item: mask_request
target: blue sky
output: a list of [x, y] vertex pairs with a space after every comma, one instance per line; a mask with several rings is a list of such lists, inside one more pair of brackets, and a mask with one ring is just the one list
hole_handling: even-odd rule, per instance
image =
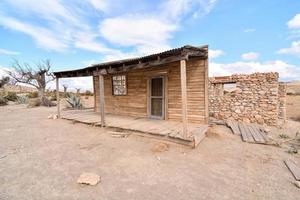
[[[14, 58], [24, 62], [35, 63], [42, 59], [50, 59], [54, 70], [60, 70], [84, 67], [90, 64], [105, 61], [138, 56], [149, 54], [189, 44], [197, 46], [198, 45], [208, 44], [210, 49], [210, 75], [228, 75], [234, 73], [249, 73], [259, 71], [278, 71], [282, 80], [293, 80], [300, 79], [300, 1], [294, 0], [255, 0], [251, 1], [231, 0], [155, 0], [151, 1], [141, 0], [71, 0], [1, 0], [0, 7], [0, 76], [4, 69], [9, 69]], [[86, 83], [84, 80], [73, 82], [77, 87]]]

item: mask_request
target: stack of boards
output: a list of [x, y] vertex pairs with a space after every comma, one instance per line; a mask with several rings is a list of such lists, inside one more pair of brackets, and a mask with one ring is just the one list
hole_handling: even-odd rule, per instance
[[267, 136], [266, 132], [263, 127], [256, 124], [253, 124], [240, 122], [233, 120], [228, 119], [227, 121], [226, 119], [226, 125], [232, 130], [233, 134], [237, 135], [241, 135], [243, 141], [246, 142], [252, 143], [267, 144], [269, 140], [268, 136]]

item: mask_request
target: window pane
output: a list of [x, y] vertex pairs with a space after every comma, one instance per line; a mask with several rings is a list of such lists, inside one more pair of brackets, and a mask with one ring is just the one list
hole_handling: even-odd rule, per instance
[[162, 98], [152, 98], [151, 103], [151, 115], [154, 116], [162, 116]]
[[163, 82], [162, 78], [155, 78], [151, 79], [151, 96], [163, 96]]
[[112, 81], [113, 91], [113, 95], [126, 95], [126, 76], [124, 75], [121, 75], [117, 76], [113, 76]]

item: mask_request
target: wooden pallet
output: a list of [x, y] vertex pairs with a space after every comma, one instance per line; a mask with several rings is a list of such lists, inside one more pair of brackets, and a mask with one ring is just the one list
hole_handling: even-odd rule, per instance
[[245, 142], [254, 143], [265, 144], [269, 142], [269, 139], [264, 130], [260, 125], [248, 123], [240, 122], [238, 122], [234, 120], [228, 120], [230, 119], [226, 120], [226, 125], [232, 130], [233, 134], [237, 135], [241, 135], [242, 140]]

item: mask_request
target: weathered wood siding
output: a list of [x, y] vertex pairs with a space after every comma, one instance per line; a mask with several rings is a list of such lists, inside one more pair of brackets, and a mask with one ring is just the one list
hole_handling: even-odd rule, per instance
[[[111, 75], [105, 76], [105, 112], [113, 114], [126, 115], [138, 117], [148, 117], [147, 105], [148, 97], [147, 86], [149, 78], [153, 75], [158, 74], [161, 72], [168, 72], [165, 74], [166, 86], [167, 87], [165, 92], [167, 104], [166, 107], [166, 117], [168, 120], [181, 121], [181, 99], [180, 76], [180, 65], [178, 61], [164, 66], [145, 70], [143, 69], [127, 72], [127, 96], [116, 96], [112, 95], [112, 86]], [[208, 119], [208, 114], [206, 111], [207, 104], [206, 106], [205, 94], [206, 88], [205, 84], [207, 81], [207, 60], [193, 59], [188, 61], [187, 62], [187, 98], [188, 122], [201, 123], [206, 123]], [[96, 75], [94, 78], [95, 98], [95, 110], [99, 112], [99, 79]]]

